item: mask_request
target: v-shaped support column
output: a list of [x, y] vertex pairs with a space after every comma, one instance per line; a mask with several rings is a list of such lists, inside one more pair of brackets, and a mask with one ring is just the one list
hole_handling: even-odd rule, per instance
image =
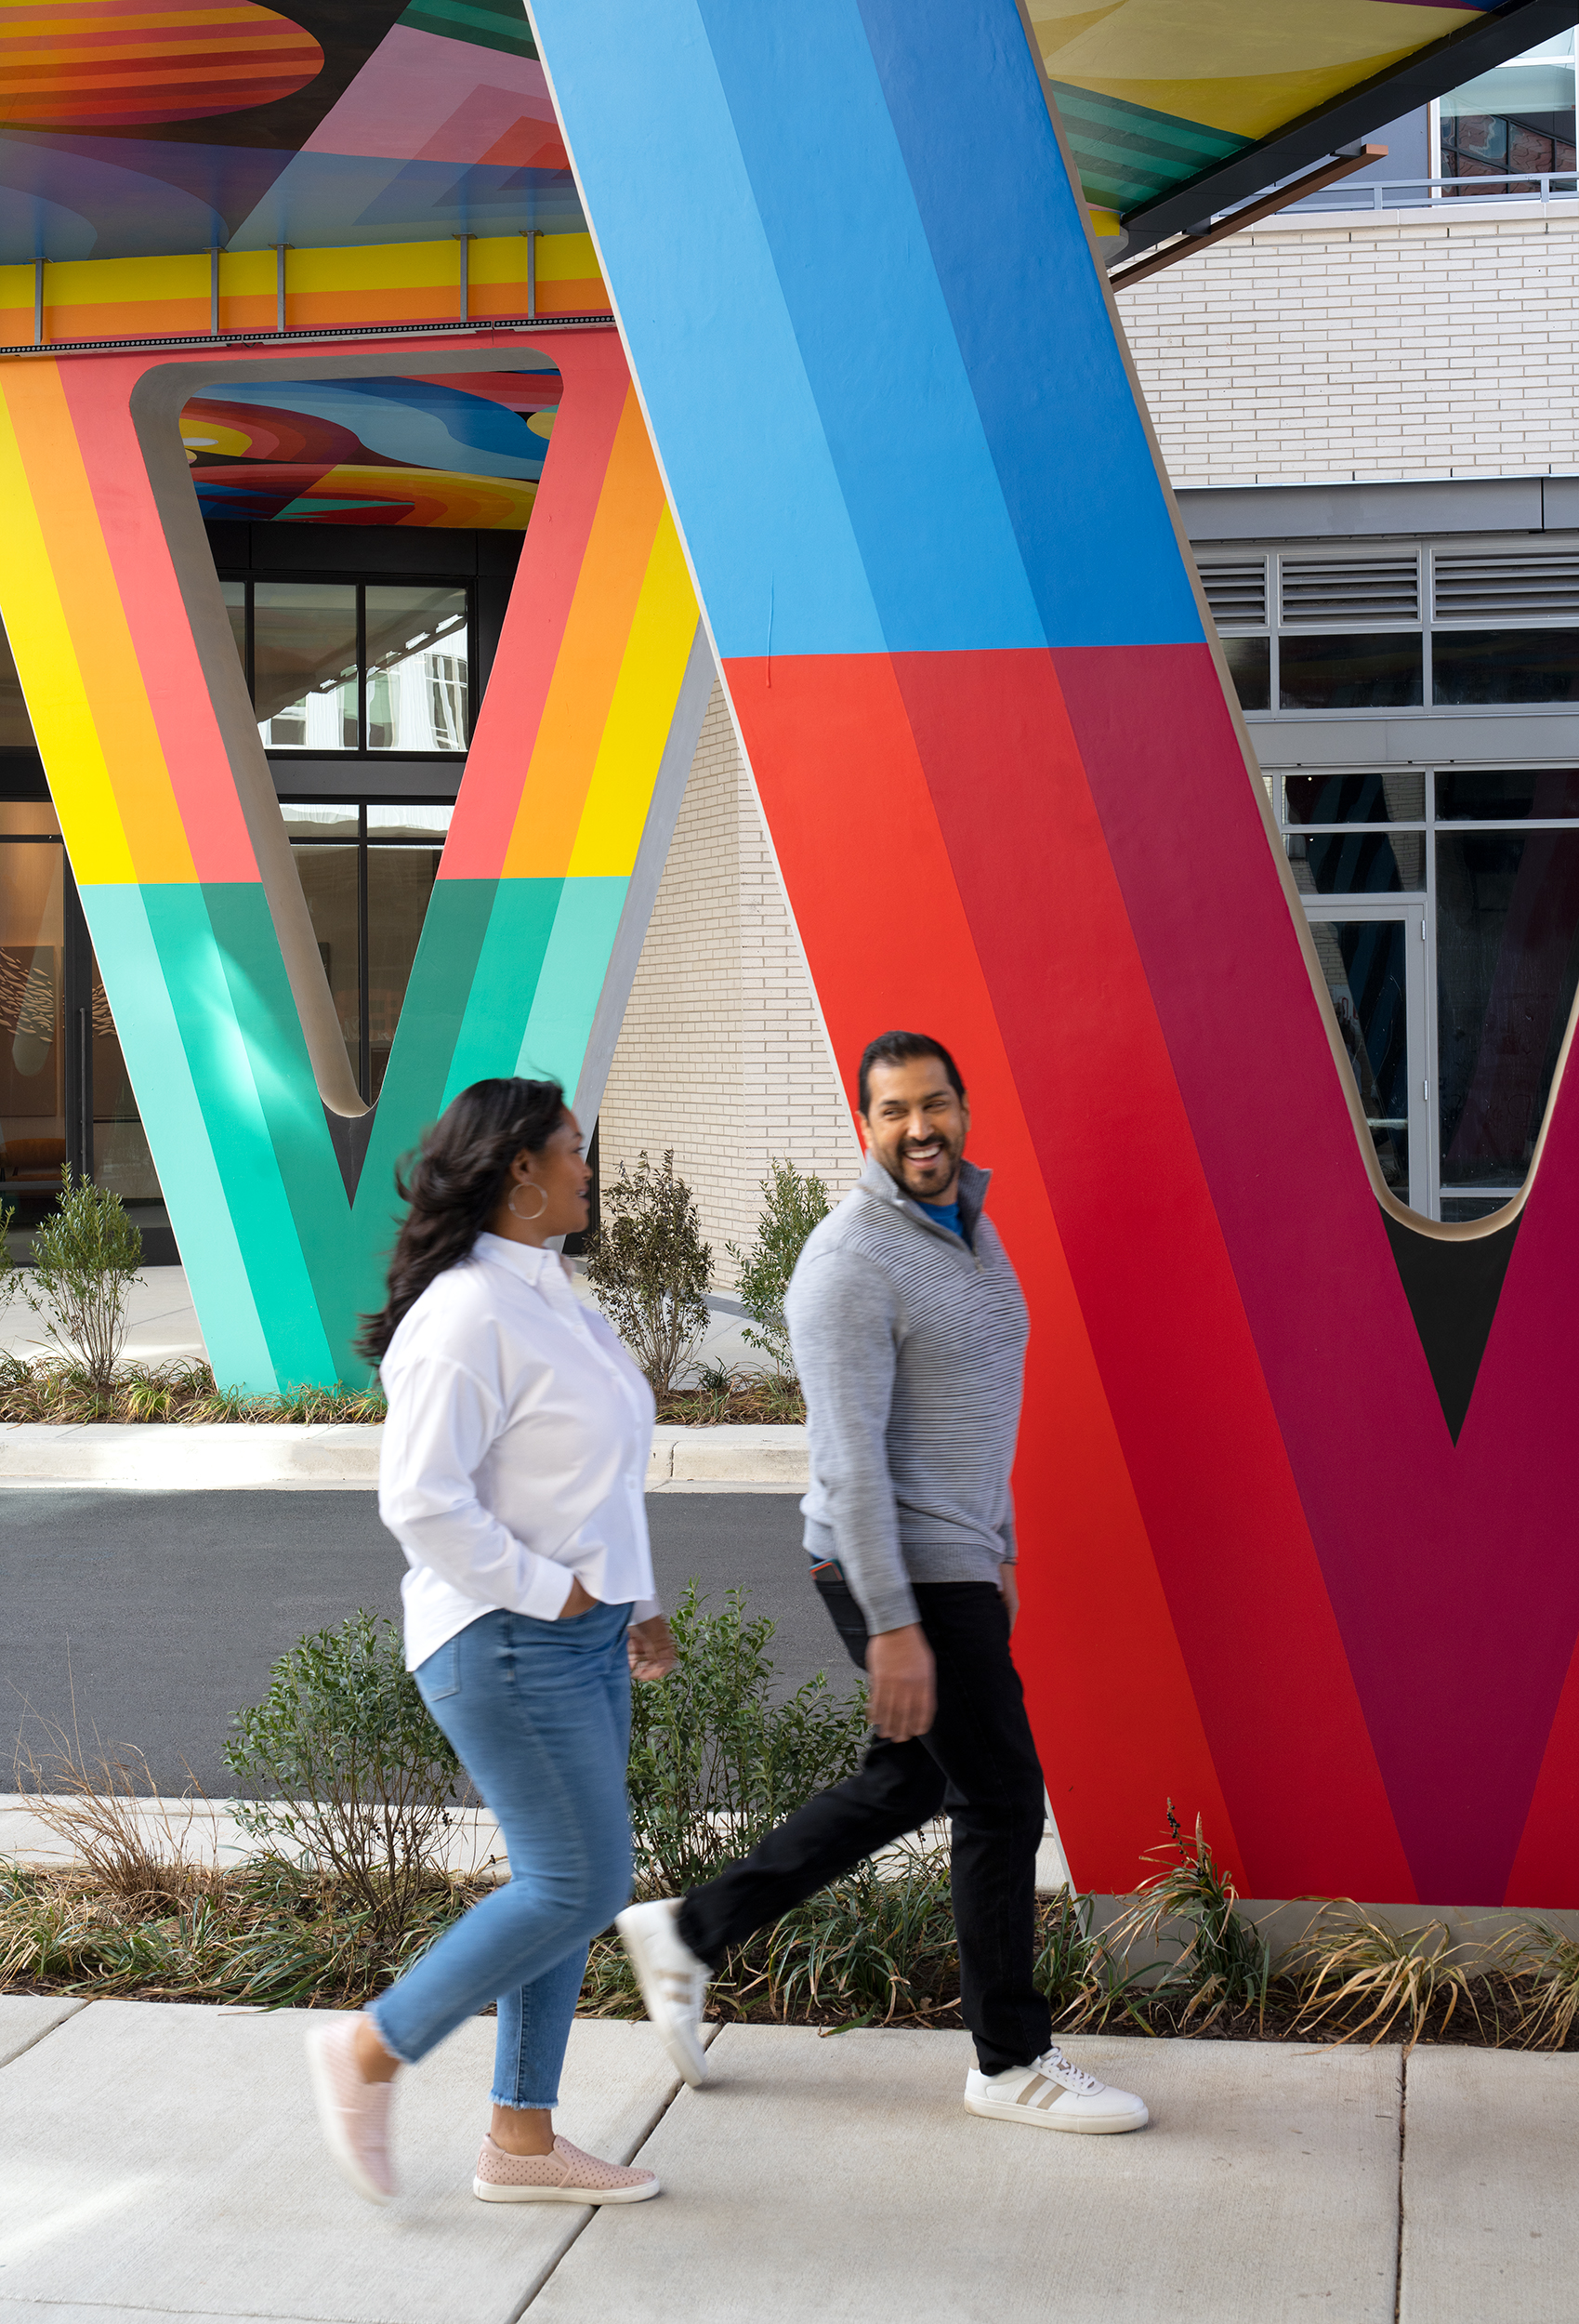
[[[138, 1105], [217, 1379], [255, 1391], [365, 1376], [350, 1351], [357, 1314], [379, 1303], [380, 1261], [395, 1232], [394, 1163], [461, 1087], [493, 1075], [556, 1075], [587, 1122], [595, 1113], [713, 677], [691, 585], [617, 337], [606, 328], [352, 345], [305, 359], [301, 350], [60, 356], [0, 363], [0, 602]], [[369, 1124], [350, 1076], [178, 436], [179, 407], [202, 385], [230, 379], [520, 367], [522, 348], [559, 365], [564, 393], [376, 1111]]]

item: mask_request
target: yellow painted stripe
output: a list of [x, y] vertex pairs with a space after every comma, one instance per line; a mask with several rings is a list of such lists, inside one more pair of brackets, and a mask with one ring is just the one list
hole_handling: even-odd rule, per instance
[[665, 506], [657, 530], [568, 868], [571, 877], [630, 876], [651, 800], [652, 788], [700, 616], [672, 515]]
[[14, 425], [7, 393], [20, 375], [0, 372], [0, 501], [7, 513], [0, 530], [0, 608], [76, 876], [84, 883], [126, 883], [136, 878], [131, 852], [117, 804]]
[[113, 861], [130, 839], [135, 878], [165, 883], [191, 881], [195, 869], [57, 363], [41, 361], [5, 368], [4, 385], [23, 471], [46, 548], [54, 591], [73, 636], [92, 644], [86, 663], [78, 665], [77, 684], [86, 693], [96, 739], [91, 756], [74, 748], [54, 755], [44, 726], [36, 731], [79, 880], [128, 876], [87, 869], [78, 858], [71, 829], [79, 830], [90, 861], [103, 843], [96, 817], [104, 811], [101, 773], [108, 773], [112, 788], [119, 838], [112, 845]]

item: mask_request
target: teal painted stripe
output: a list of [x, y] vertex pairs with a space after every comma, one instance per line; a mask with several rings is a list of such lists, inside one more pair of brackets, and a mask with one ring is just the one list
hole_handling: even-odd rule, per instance
[[[259, 1093], [255, 1065], [269, 1078], [292, 1071], [289, 1054], [265, 1065], [249, 1046], [238, 1019], [227, 961], [209, 915], [208, 899], [196, 885], [146, 886], [142, 891], [150, 927], [174, 1007], [180, 1045], [202, 1105], [251, 1288], [272, 1359], [273, 1384], [333, 1380], [336, 1376], [313, 1285]], [[296, 1026], [296, 1047], [305, 1070], [304, 1044]]]
[[[283, 1385], [344, 1376], [342, 1344], [356, 1309], [366, 1306], [376, 1287], [349, 1230], [345, 1188], [270, 909], [261, 885], [255, 883], [204, 883], [203, 894], [268, 1141], [296, 1235], [324, 1345], [321, 1353], [306, 1313], [291, 1347], [311, 1361], [312, 1370], [290, 1373]], [[259, 1251], [257, 1263], [270, 1264], [272, 1256]]]
[[461, 1090], [480, 1079], [511, 1076], [520, 1070], [523, 1037], [539, 989], [564, 881], [557, 878], [498, 881], [464, 1018], [449, 1063], [441, 1110]]
[[277, 1382], [270, 1343], [229, 1206], [225, 1179], [214, 1152], [198, 1084], [193, 1076], [145, 905], [144, 891], [132, 885], [88, 885], [79, 891], [128, 1072], [217, 1380], [255, 1393], [271, 1393]]
[[514, 1070], [531, 1077], [558, 1079], [570, 1096], [576, 1089], [596, 1010], [601, 996], [629, 883], [625, 877], [570, 878], [564, 883]]

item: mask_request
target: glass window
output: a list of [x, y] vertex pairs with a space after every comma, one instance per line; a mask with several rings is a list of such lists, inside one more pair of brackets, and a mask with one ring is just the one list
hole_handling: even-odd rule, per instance
[[1425, 888], [1426, 834], [1364, 828], [1338, 832], [1324, 836], [1290, 831], [1284, 840], [1297, 889], [1303, 893], [1319, 895], [1397, 893]]
[[33, 748], [34, 738], [14, 660], [4, 629], [0, 626], [0, 747]]
[[367, 852], [367, 887], [369, 1100], [376, 1099], [380, 1091], [440, 861], [441, 849], [433, 846], [371, 846]]
[[1512, 704], [1579, 701], [1579, 630], [1550, 628], [1498, 629], [1432, 632], [1433, 704], [1444, 706], [1487, 704]]
[[1279, 647], [1279, 704], [1284, 709], [1378, 708], [1417, 706], [1423, 703], [1422, 642], [1417, 632], [1328, 635], [1283, 634]]
[[51, 1195], [68, 1156], [63, 1063], [64, 851], [59, 844], [18, 838], [0, 846], [0, 1169], [6, 1199], [14, 1202], [19, 1192]]
[[1579, 831], [1474, 831], [1461, 828], [1440, 832], [1437, 838], [1437, 956], [1441, 1186], [1519, 1187], [1528, 1172], [1579, 978]]
[[355, 585], [284, 582], [254, 584], [254, 701], [266, 747], [335, 750], [358, 748], [358, 593]]
[[246, 583], [239, 580], [227, 580], [220, 583], [222, 600], [226, 609], [238, 656], [244, 673], [247, 662], [246, 617]]
[[368, 746], [370, 750], [465, 751], [469, 734], [467, 591], [458, 588], [368, 585], [365, 591], [368, 676]]
[[362, 989], [359, 894], [359, 846], [320, 843], [293, 849], [303, 891], [353, 1075], [362, 1080]]
[[1270, 639], [1264, 636], [1227, 636], [1222, 640], [1224, 654], [1243, 711], [1265, 711], [1270, 707]]
[[371, 1103], [380, 1092], [453, 811], [448, 802], [281, 802], [310, 917], [358, 1088]]
[[1507, 772], [1455, 769], [1436, 774], [1436, 813], [1439, 821], [1496, 822], [1579, 818], [1579, 771], [1557, 769]]
[[1403, 920], [1368, 921], [1313, 922], [1311, 932], [1385, 1183], [1405, 1204], [1409, 1197], [1409, 1068], [1406, 998], [1409, 927]]
[[1284, 777], [1286, 822], [1296, 826], [1425, 822], [1425, 778], [1422, 772], [1404, 771], [1398, 772], [1292, 774]]

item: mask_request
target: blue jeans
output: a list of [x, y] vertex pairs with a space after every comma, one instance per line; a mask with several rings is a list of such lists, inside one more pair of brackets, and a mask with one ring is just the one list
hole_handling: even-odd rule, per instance
[[483, 1615], [431, 1655], [414, 1673], [424, 1700], [501, 1828], [512, 1876], [436, 1941], [401, 1980], [368, 2006], [380, 2038], [394, 2056], [414, 2064], [492, 2000], [498, 2005], [493, 2104], [544, 2109], [558, 2104], [559, 2079], [591, 1939], [629, 1900], [633, 1858], [625, 1776], [629, 1739], [628, 1604], [600, 1605], [570, 1620], [547, 1621], [496, 1609]]

